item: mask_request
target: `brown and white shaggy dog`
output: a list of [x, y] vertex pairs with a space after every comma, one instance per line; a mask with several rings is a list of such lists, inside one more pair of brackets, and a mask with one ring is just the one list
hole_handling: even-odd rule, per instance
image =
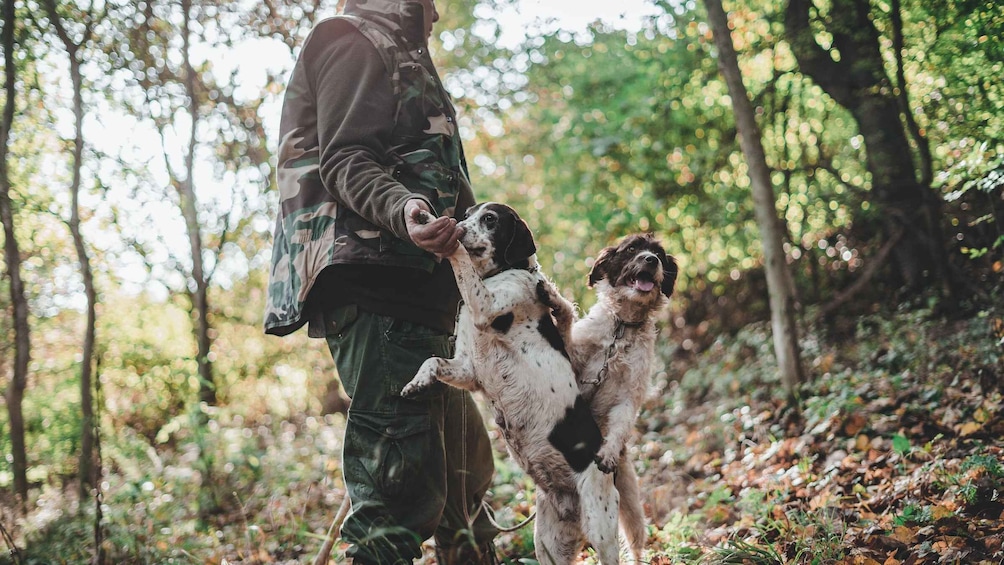
[[626, 237], [617, 245], [603, 249], [594, 264], [588, 278], [589, 286], [596, 290], [598, 301], [583, 318], [576, 321], [570, 330], [570, 353], [581, 395], [588, 400], [604, 437], [596, 458], [597, 466], [605, 472], [615, 472], [615, 484], [620, 496], [619, 509], [620, 522], [635, 560], [640, 560], [646, 537], [645, 522], [636, 474], [632, 464], [626, 457], [626, 448], [649, 387], [657, 333], [656, 314], [668, 303], [677, 275], [677, 263], [651, 234], [634, 234]]

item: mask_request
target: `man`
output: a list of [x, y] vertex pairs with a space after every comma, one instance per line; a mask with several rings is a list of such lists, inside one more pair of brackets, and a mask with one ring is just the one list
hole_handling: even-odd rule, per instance
[[[356, 564], [412, 563], [424, 539], [434, 535], [440, 563], [495, 563], [492, 540], [497, 533], [479, 506], [493, 474], [493, 460], [487, 432], [470, 394], [441, 385], [420, 400], [405, 400], [398, 394], [427, 357], [449, 355], [459, 295], [448, 261], [440, 259], [457, 248], [459, 233], [455, 218], [474, 203], [453, 107], [430, 58], [426, 42], [438, 17], [433, 0], [347, 0], [343, 15], [320, 22], [306, 40], [287, 87], [282, 113], [277, 177], [280, 199], [265, 319], [266, 332], [283, 336], [309, 322], [308, 335], [325, 337], [350, 400], [343, 452], [343, 476], [352, 504], [341, 533]], [[423, 210], [436, 218], [424, 224], [417, 221]]]

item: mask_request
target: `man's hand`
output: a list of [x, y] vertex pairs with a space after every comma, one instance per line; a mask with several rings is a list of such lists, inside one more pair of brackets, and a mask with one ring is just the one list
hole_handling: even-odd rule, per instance
[[427, 203], [420, 199], [412, 199], [406, 202], [404, 211], [407, 230], [412, 242], [419, 247], [440, 257], [446, 257], [453, 254], [459, 244], [459, 239], [463, 232], [462, 228], [458, 228], [456, 220], [445, 216], [441, 217], [434, 217]]

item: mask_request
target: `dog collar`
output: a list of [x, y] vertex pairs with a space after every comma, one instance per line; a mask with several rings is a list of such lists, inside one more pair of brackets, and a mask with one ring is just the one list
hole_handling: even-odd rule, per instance
[[614, 332], [615, 340], [622, 338], [626, 329], [634, 329], [642, 327], [646, 321], [644, 320], [636, 322], [629, 322], [615, 316], [615, 328]]
[[524, 270], [531, 273], [535, 273], [539, 271], [539, 265], [533, 264], [526, 267], [520, 267], [512, 265], [507, 265], [489, 272], [482, 279], [488, 279], [501, 273], [510, 270]]

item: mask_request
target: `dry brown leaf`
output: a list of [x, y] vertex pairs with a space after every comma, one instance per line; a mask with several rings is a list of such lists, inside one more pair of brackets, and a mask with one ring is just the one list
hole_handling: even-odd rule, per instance
[[867, 425], [868, 421], [864, 415], [860, 413], [853, 413], [844, 421], [843, 428], [844, 432], [849, 436], [856, 436]]
[[935, 521], [951, 517], [955, 515], [954, 508], [950, 508], [950, 503], [946, 502], [946, 503], [936, 505], [931, 508], [931, 516]]
[[817, 510], [825, 507], [829, 505], [831, 501], [835, 498], [832, 492], [824, 491], [811, 499], [809, 502], [809, 508], [812, 510]]
[[990, 420], [993, 415], [989, 410], [984, 407], [979, 407], [973, 415], [973, 419], [977, 422], [981, 424], [985, 424]]
[[904, 526], [897, 526], [890, 535], [895, 540], [905, 544], [913, 544], [916, 540], [916, 532], [911, 528]]
[[864, 451], [868, 449], [870, 445], [870, 439], [867, 435], [861, 434], [857, 436], [855, 446], [858, 451]]
[[982, 428], [982, 424], [975, 422], [968, 422], [958, 427], [958, 431], [961, 436], [968, 436], [973, 434], [977, 432]]

